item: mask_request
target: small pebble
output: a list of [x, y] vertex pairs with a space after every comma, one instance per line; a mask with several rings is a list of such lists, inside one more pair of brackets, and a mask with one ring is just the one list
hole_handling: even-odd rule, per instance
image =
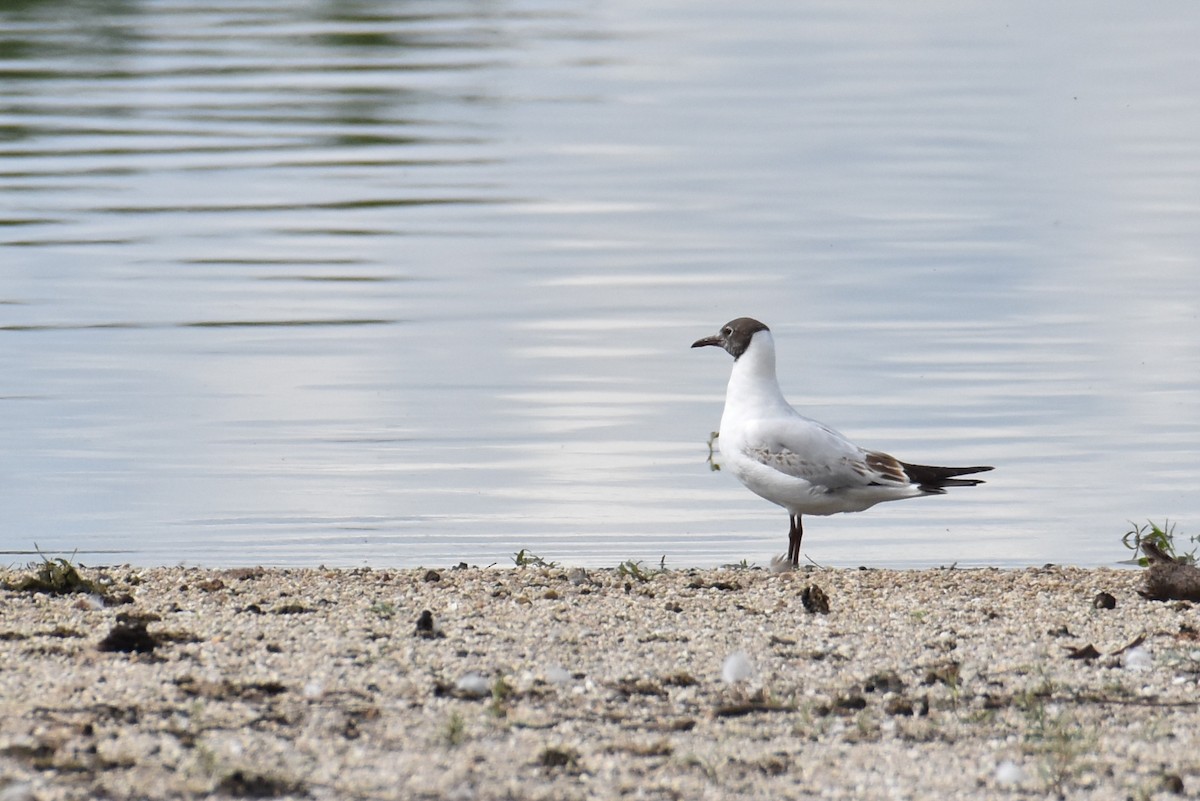
[[157, 639], [148, 632], [144, 622], [119, 622], [113, 625], [109, 633], [98, 645], [99, 650], [111, 652], [124, 652], [151, 653], [159, 643]]
[[1100, 592], [1093, 598], [1093, 606], [1098, 609], [1110, 610], [1115, 608], [1117, 604], [1116, 599], [1112, 594], [1105, 592]]
[[833, 708], [843, 711], [855, 711], [865, 709], [867, 705], [866, 699], [862, 695], [853, 694], [855, 695], [838, 696], [834, 701]]
[[1005, 760], [998, 764], [995, 771], [995, 779], [996, 783], [1002, 786], [1011, 786], [1020, 784], [1024, 779], [1024, 772], [1021, 767], [1011, 760]]
[[754, 674], [754, 668], [747, 654], [743, 651], [737, 651], [727, 656], [722, 665], [722, 681], [732, 684], [747, 680]]
[[441, 627], [436, 623], [430, 610], [423, 610], [416, 623], [416, 629], [415, 633], [419, 636], [429, 639], [444, 637]]
[[808, 612], [816, 614], [828, 614], [830, 611], [830, 604], [828, 596], [819, 586], [814, 584], [804, 588], [801, 594], [801, 600], [804, 607]]
[[34, 793], [30, 782], [23, 782], [17, 781], [9, 784], [0, 790], [0, 801], [35, 801], [36, 797]]
[[875, 674], [868, 678], [863, 688], [865, 692], [901, 692], [904, 688], [904, 681], [893, 671], [888, 671]]
[[1125, 652], [1122, 659], [1125, 669], [1135, 671], [1148, 671], [1152, 669], [1153, 665], [1153, 657], [1150, 651], [1146, 648], [1142, 646], [1137, 646]]
[[544, 678], [547, 683], [558, 685], [564, 685], [572, 682], [572, 676], [566, 669], [559, 665], [555, 665], [545, 669]]
[[455, 684], [455, 690], [463, 696], [480, 698], [491, 694], [491, 689], [488, 680], [478, 673], [468, 673], [458, 679]]
[[83, 610], [89, 610], [96, 611], [104, 609], [105, 606], [103, 597], [96, 594], [89, 594], [81, 597], [76, 603], [76, 607]]

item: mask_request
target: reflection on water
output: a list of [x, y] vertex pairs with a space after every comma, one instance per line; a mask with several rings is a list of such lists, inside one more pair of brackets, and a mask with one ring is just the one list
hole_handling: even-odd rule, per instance
[[521, 547], [562, 562], [609, 565], [632, 558], [678, 565], [765, 560], [784, 549], [785, 516], [708, 466], [706, 439], [718, 423], [728, 361], [687, 347], [731, 316], [756, 315], [776, 330], [782, 384], [796, 405], [861, 442], [916, 462], [997, 464], [980, 490], [811, 522], [805, 552], [824, 564], [1115, 563], [1127, 519], [1172, 517], [1184, 532], [1200, 532], [1200, 504], [1189, 483], [1200, 451], [1200, 226], [1200, 72], [1195, 49], [1200, 16], [1185, 4], [1155, 18], [1118, 5], [1042, 8], [755, 5], [447, 3], [25, 3], [0, 9], [0, 368], [4, 439], [0, 499], [7, 513], [0, 551], [79, 551], [82, 561], [375, 564], [507, 563]]

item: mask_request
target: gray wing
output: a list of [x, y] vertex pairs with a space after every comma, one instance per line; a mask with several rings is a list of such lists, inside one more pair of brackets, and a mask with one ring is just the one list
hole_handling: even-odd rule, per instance
[[871, 486], [906, 486], [912, 483], [900, 462], [887, 454], [864, 450], [834, 430], [810, 419], [797, 416], [793, 418], [759, 421], [746, 426], [744, 453], [749, 457], [784, 474], [833, 490]]

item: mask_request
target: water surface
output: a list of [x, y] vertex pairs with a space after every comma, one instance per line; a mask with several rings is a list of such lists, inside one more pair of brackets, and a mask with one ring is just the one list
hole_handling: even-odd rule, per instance
[[708, 467], [706, 439], [718, 424], [729, 357], [687, 346], [734, 316], [760, 317], [776, 331], [782, 385], [796, 406], [865, 444], [917, 462], [997, 465], [984, 487], [807, 523], [806, 554], [830, 565], [1117, 563], [1127, 520], [1177, 519], [1183, 532], [1200, 533], [1200, 500], [1192, 487], [1200, 450], [1200, 11], [1179, 2], [1150, 15], [1120, 4], [883, 4], [514, 2], [22, 3], [0, 12], [0, 432], [0, 551], [76, 552], [84, 563], [410, 565], [509, 563], [520, 548], [563, 563], [610, 566], [630, 558], [675, 566], [765, 561], [786, 547], [786, 515]]

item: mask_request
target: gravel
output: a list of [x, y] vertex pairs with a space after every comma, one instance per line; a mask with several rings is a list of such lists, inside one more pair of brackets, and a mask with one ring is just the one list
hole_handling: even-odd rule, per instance
[[[10, 588], [0, 593], [0, 800], [111, 798], [513, 799], [934, 798], [1169, 798], [1200, 793], [1200, 615], [1191, 603], [1149, 602], [1138, 595], [1139, 570], [1072, 569], [800, 570], [581, 571], [553, 567], [392, 570], [123, 568], [79, 570], [90, 584], [81, 594]], [[26, 571], [0, 571], [0, 583], [15, 588]]]

